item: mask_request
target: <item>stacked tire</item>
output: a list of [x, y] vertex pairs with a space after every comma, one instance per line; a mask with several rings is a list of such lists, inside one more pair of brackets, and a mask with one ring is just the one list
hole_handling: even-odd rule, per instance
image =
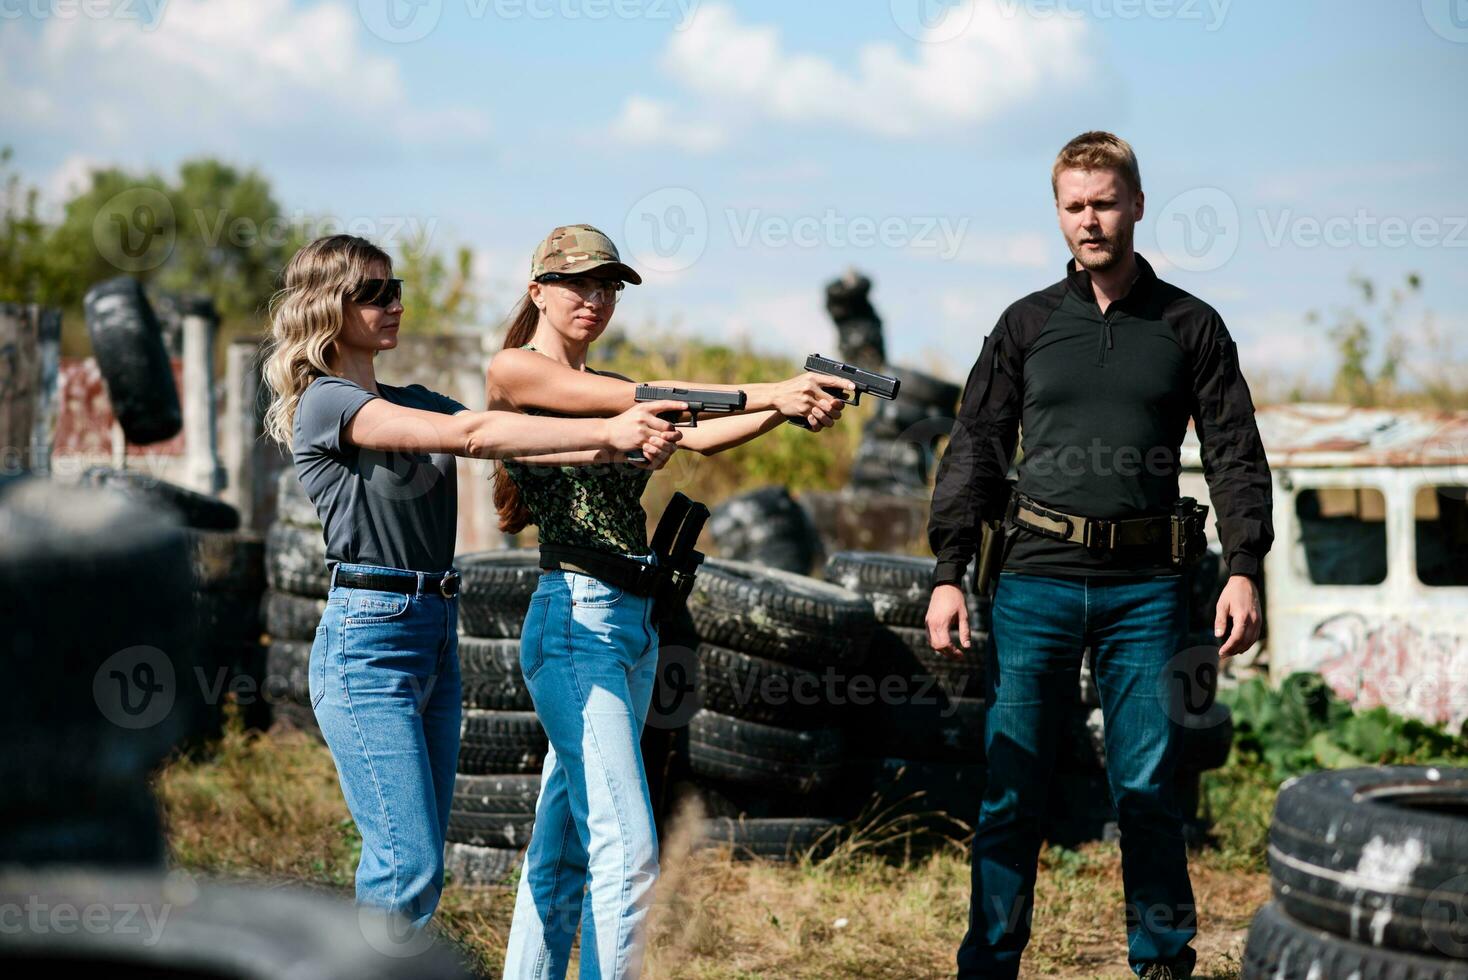
[[269, 639], [266, 655], [266, 689], [273, 723], [321, 736], [310, 700], [308, 671], [311, 648], [324, 611], [329, 590], [325, 541], [321, 523], [311, 502], [292, 468], [281, 472], [277, 486], [277, 518], [268, 529], [265, 542], [266, 591], [264, 605], [265, 628]]
[[101, 488], [149, 507], [184, 527], [192, 577], [191, 608], [200, 645], [195, 673], [179, 680], [202, 688], [195, 728], [183, 743], [190, 749], [204, 749], [222, 736], [224, 698], [232, 692], [238, 700], [248, 728], [269, 726], [261, 711], [265, 652], [261, 644], [261, 606], [265, 583], [263, 542], [257, 534], [239, 530], [239, 511], [223, 501], [155, 478], [138, 471], [93, 466], [82, 474], [81, 485]]
[[864, 428], [850, 477], [851, 487], [877, 492], [903, 495], [925, 490], [936, 462], [934, 443], [937, 437], [948, 434], [961, 393], [959, 386], [912, 369], [890, 368], [889, 372], [900, 380], [898, 397], [892, 400], [870, 399], [872, 416]]
[[1241, 967], [1241, 977], [1292, 980], [1319, 977], [1408, 977], [1426, 980], [1468, 980], [1468, 937], [1462, 928], [1468, 905], [1468, 769], [1408, 766], [1381, 766], [1317, 772], [1285, 782], [1277, 798], [1269, 838], [1272, 901], [1260, 909], [1251, 925]]
[[950, 660], [932, 650], [925, 625], [935, 560], [895, 554], [850, 551], [833, 554], [825, 567], [826, 580], [862, 595], [873, 607], [876, 623], [865, 673], [872, 696], [860, 699], [854, 690], [843, 717], [852, 751], [848, 769], [849, 806], [856, 808], [876, 797], [883, 808], [920, 813], [939, 829], [949, 826], [952, 818], [969, 819], [977, 810], [985, 779], [983, 673], [988, 634], [976, 604], [970, 607], [970, 646], [965, 652], [954, 635], [962, 659]]
[[800, 504], [793, 499], [785, 487], [776, 485], [765, 487], [729, 498], [713, 509], [707, 526], [720, 556], [804, 575], [810, 574], [821, 551], [820, 536], [810, 516]]
[[735, 855], [788, 860], [834, 846], [839, 834], [846, 767], [846, 731], [838, 709], [841, 693], [868, 655], [875, 621], [870, 602], [849, 590], [808, 577], [736, 561], [709, 558], [701, 569], [687, 607], [699, 639], [697, 650], [702, 706], [688, 722], [688, 773], [710, 816], [704, 827], [704, 839], [730, 845]]
[[463, 692], [463, 715], [458, 770], [447, 832], [446, 864], [452, 880], [469, 886], [502, 884], [517, 865], [530, 836], [548, 742], [523, 679], [520, 662], [520, 634], [540, 574], [537, 550], [500, 550], [461, 555], [454, 562], [462, 577], [459, 601], [459, 654]]

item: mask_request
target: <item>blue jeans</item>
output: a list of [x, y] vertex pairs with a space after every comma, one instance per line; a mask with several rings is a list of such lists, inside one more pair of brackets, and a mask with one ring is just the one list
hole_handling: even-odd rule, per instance
[[1194, 966], [1195, 907], [1187, 869], [1182, 817], [1172, 777], [1181, 747], [1182, 726], [1171, 721], [1163, 692], [1168, 661], [1184, 647], [1188, 598], [1182, 575], [1128, 578], [1043, 576], [1003, 572], [999, 577], [992, 609], [992, 641], [986, 653], [985, 739], [988, 773], [973, 846], [970, 924], [957, 956], [959, 978], [1014, 978], [1029, 937], [1041, 828], [1059, 735], [1076, 700], [1082, 648], [1090, 644], [1105, 724], [1108, 781], [1120, 828], [1130, 966], [1137, 973], [1158, 961], [1186, 973]]
[[370, 565], [342, 563], [336, 569], [394, 574], [418, 585], [416, 594], [337, 586], [335, 573], [310, 655], [309, 690], [313, 709], [336, 766], [343, 794], [363, 841], [356, 875], [356, 902], [397, 912], [420, 928], [429, 921], [443, 888], [445, 839], [460, 741], [461, 693], [457, 631], [458, 599], [444, 597], [418, 573]]
[[[641, 974], [645, 922], [659, 868], [655, 823], [639, 743], [651, 699], [658, 657], [658, 634], [651, 620], [652, 602], [584, 574], [554, 570], [542, 574], [522, 631], [521, 667], [549, 742], [532, 834], [525, 857], [508, 942], [504, 976], [513, 980], [558, 980], [566, 975], [573, 940], [581, 924], [580, 973], [581, 978], [632, 978]], [[655, 557], [631, 556], [651, 565]]]

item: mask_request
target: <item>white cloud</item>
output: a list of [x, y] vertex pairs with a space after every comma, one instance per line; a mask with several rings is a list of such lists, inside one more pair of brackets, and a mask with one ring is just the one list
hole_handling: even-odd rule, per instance
[[10, 25], [0, 32], [0, 81], [16, 120], [72, 141], [137, 152], [139, 145], [170, 137], [220, 150], [260, 155], [283, 144], [313, 152], [325, 146], [358, 153], [380, 152], [385, 142], [459, 143], [484, 137], [489, 129], [482, 112], [467, 107], [428, 112], [411, 108], [395, 60], [368, 52], [360, 43], [364, 30], [351, 4], [331, 0], [299, 8], [287, 0], [251, 0], [247, 3], [169, 0], [158, 24], [146, 28], [125, 18], [50, 17], [36, 32]]
[[896, 137], [975, 127], [1035, 100], [1059, 98], [1067, 86], [1083, 86], [1094, 74], [1088, 31], [1084, 21], [1068, 18], [1036, 18], [1006, 15], [993, 0], [967, 0], [972, 9], [965, 30], [956, 38], [919, 43], [911, 55], [889, 42], [867, 43], [858, 50], [855, 71], [844, 70], [825, 57], [788, 49], [774, 26], [743, 24], [730, 4], [716, 3], [702, 5], [688, 27], [672, 37], [662, 59], [665, 71], [696, 94], [773, 118], [795, 122], [825, 122]]
[[622, 111], [611, 127], [611, 136], [616, 140], [627, 145], [648, 147], [669, 146], [695, 153], [707, 153], [722, 147], [727, 141], [727, 135], [719, 125], [713, 122], [675, 119], [673, 107], [667, 103], [638, 95], [632, 95], [625, 101]]

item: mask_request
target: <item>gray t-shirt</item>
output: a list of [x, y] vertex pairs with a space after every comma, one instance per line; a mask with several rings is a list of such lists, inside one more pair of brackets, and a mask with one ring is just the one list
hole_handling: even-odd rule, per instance
[[[452, 565], [456, 535], [457, 501], [456, 457], [452, 454], [391, 452], [365, 449], [343, 441], [343, 430], [358, 409], [377, 396], [345, 377], [321, 376], [312, 381], [298, 403], [293, 426], [293, 457], [297, 475], [322, 520], [328, 562], [359, 563], [429, 572], [446, 572]], [[394, 404], [451, 415], [468, 410], [462, 403], [419, 385], [400, 387], [378, 382], [383, 398]]]

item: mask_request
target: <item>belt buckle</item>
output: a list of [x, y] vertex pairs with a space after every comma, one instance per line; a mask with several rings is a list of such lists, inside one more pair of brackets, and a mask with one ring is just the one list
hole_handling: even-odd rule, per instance
[[[438, 587], [441, 595], [446, 598], [452, 598], [458, 594], [460, 583], [460, 575], [456, 572], [452, 572], [445, 575], [439, 580]], [[452, 583], [452, 589], [448, 588], [449, 583]]]
[[[1116, 525], [1114, 521], [1093, 518], [1087, 522], [1084, 534], [1085, 546], [1090, 548], [1101, 547], [1115, 549]], [[1104, 537], [1105, 541], [1096, 541], [1093, 536], [1092, 531], [1097, 531], [1099, 537]]]

